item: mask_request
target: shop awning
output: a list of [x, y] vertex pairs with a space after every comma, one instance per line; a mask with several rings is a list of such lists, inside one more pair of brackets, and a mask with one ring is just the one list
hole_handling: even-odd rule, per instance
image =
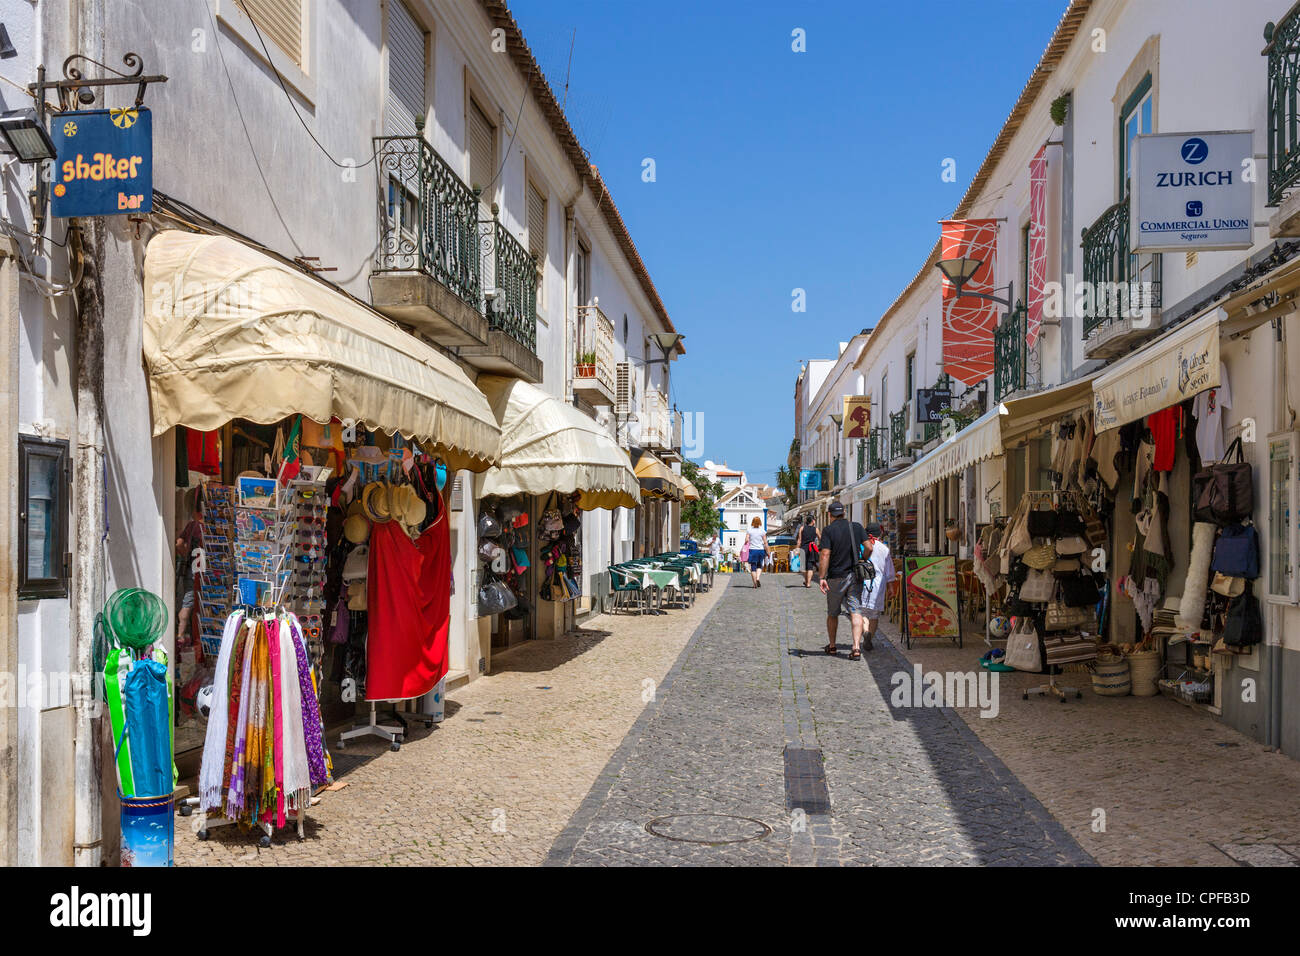
[[998, 405], [925, 455], [909, 468], [897, 475], [881, 482], [879, 486], [879, 499], [886, 503], [911, 494], [984, 459], [1002, 454], [1001, 418], [1004, 406]]
[[878, 477], [860, 479], [842, 490], [839, 494], [839, 500], [847, 506], [853, 503], [872, 500], [877, 497], [880, 482]]
[[1219, 323], [1224, 314], [1222, 309], [1216, 309], [1172, 331], [1100, 373], [1093, 382], [1096, 432], [1100, 432], [1138, 420], [1219, 385]]
[[166, 231], [149, 241], [144, 270], [143, 352], [148, 371], [154, 436], [180, 424], [207, 432], [239, 417], [266, 425], [300, 412], [321, 423], [336, 417], [364, 422], [368, 427], [413, 438], [457, 468], [484, 471], [500, 458], [500, 429], [485, 397], [450, 359], [353, 298], [275, 258], [228, 237]]
[[1002, 441], [1005, 448], [1021, 438], [1051, 424], [1068, 413], [1086, 408], [1092, 402], [1092, 385], [1095, 375], [1089, 375], [1069, 382], [1047, 388], [1035, 393], [1003, 402], [1006, 413], [1002, 417]]
[[635, 474], [640, 484], [642, 498], [681, 500], [682, 490], [673, 472], [663, 462], [650, 452], [640, 451], [634, 469]]
[[580, 507], [584, 510], [636, 507], [640, 500], [638, 482], [625, 451], [592, 419], [531, 384], [516, 379], [484, 374], [477, 382], [501, 427], [501, 465], [486, 472], [481, 494], [503, 496], [519, 494], [580, 493]]
[[683, 500], [688, 501], [699, 500], [700, 495], [698, 490], [689, 479], [682, 475], [674, 473], [683, 492]]

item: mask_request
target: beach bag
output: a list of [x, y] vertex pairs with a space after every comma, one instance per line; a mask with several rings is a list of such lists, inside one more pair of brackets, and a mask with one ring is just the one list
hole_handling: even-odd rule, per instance
[[1226, 576], [1253, 579], [1259, 576], [1258, 539], [1257, 532], [1253, 525], [1230, 524], [1222, 529], [1215, 543], [1211, 570]]
[[1094, 660], [1097, 655], [1097, 645], [1094, 640], [1077, 633], [1045, 635], [1043, 642], [1043, 651], [1045, 662], [1048, 666], [1053, 666]]
[[740, 551], [740, 560], [743, 562], [748, 561], [750, 552], [750, 542], [747, 534]]
[[1008, 639], [1004, 662], [1017, 670], [1032, 672], [1042, 671], [1042, 660], [1038, 633], [1030, 617], [1018, 617], [1015, 627]]
[[1019, 597], [1021, 601], [1032, 603], [1042, 603], [1050, 601], [1055, 589], [1055, 582], [1051, 573], [1045, 570], [1036, 570], [1029, 570], [1026, 578], [1019, 591]]
[[[1253, 479], [1251, 465], [1245, 462], [1241, 440], [1239, 436], [1229, 445], [1222, 463], [1212, 465], [1193, 476], [1192, 483], [1193, 512], [1195, 520], [1227, 525], [1249, 517], [1253, 510]], [[1236, 452], [1236, 462], [1231, 461], [1234, 448]]]
[[800, 573], [802, 570], [802, 549], [797, 548], [790, 553], [789, 560], [790, 571], [794, 573]]
[[1245, 585], [1244, 593], [1231, 601], [1226, 614], [1222, 639], [1227, 646], [1237, 648], [1246, 648], [1254, 646], [1262, 640], [1263, 632], [1262, 618], [1257, 601], [1253, 594], [1253, 586], [1248, 580]]

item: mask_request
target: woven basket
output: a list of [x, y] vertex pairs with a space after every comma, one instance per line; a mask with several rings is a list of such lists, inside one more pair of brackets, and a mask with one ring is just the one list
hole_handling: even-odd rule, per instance
[[1131, 692], [1134, 696], [1140, 696], [1144, 697], [1157, 695], [1159, 691], [1157, 681], [1160, 671], [1160, 653], [1153, 650], [1131, 653], [1127, 659], [1130, 668]]
[[1128, 659], [1122, 657], [1106, 656], [1099, 656], [1091, 679], [1094, 693], [1100, 696], [1116, 697], [1129, 695], [1131, 691], [1130, 667]]

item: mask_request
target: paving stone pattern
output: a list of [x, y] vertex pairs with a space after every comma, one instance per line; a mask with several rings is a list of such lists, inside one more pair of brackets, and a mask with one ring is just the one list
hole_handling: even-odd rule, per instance
[[[984, 864], [1029, 865], [1088, 864], [1092, 860], [953, 712], [940, 708], [893, 709], [889, 704], [890, 676], [911, 666], [887, 641], [858, 663], [847, 659], [848, 621], [842, 623], [839, 656], [824, 655], [824, 600], [818, 590], [805, 590], [793, 575], [770, 575], [758, 590], [737, 576], [662, 685], [659, 702], [643, 716], [548, 857], [550, 864], [607, 865], [697, 864], [701, 865]], [[773, 829], [767, 838], [707, 845], [669, 840], [646, 831], [645, 823], [668, 814], [713, 814], [762, 821]], [[803, 814], [787, 809], [785, 746], [821, 750], [832, 808], [830, 814]]]

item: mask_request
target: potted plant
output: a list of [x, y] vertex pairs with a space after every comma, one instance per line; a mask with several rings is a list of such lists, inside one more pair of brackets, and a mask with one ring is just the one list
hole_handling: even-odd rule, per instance
[[578, 357], [577, 368], [577, 377], [595, 377], [596, 355], [594, 351], [589, 351], [581, 353]]

